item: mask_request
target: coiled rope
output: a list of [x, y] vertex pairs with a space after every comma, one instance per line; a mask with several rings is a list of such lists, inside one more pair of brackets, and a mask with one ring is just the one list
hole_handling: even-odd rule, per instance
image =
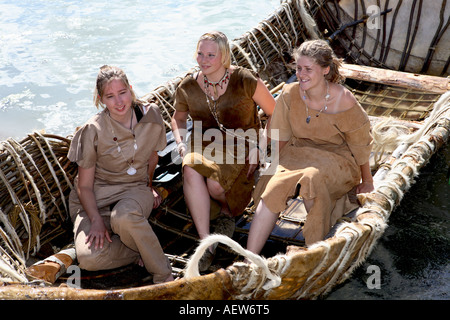
[[[207, 249], [212, 245], [217, 243], [221, 243], [226, 245], [234, 251], [244, 257], [253, 262], [257, 267], [252, 269], [252, 274], [248, 274], [249, 283], [249, 287], [261, 288], [267, 290], [277, 287], [281, 284], [281, 279], [280, 275], [275, 273], [269, 269], [267, 260], [252, 252], [243, 248], [239, 243], [226, 236], [218, 234], [213, 234], [202, 240], [189, 260], [185, 269], [185, 278], [187, 279], [200, 276], [198, 266], [199, 261]], [[262, 277], [260, 277], [258, 271], [262, 270]], [[259, 278], [260, 279], [258, 284], [253, 283]]]

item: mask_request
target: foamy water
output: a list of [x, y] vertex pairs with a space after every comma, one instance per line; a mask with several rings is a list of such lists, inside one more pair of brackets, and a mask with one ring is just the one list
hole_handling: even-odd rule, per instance
[[75, 127], [82, 124], [97, 111], [92, 103], [92, 94], [98, 68], [105, 64], [116, 65], [124, 69], [137, 94], [141, 96], [174, 77], [181, 75], [195, 65], [193, 55], [197, 39], [206, 31], [217, 30], [225, 32], [230, 40], [237, 38], [271, 14], [280, 4], [280, 0], [226, 0], [219, 4], [214, 2], [201, 0], [181, 1], [103, 1], [81, 1], [7, 0], [0, 3], [0, 141], [10, 137], [20, 140], [35, 129], [65, 136], [73, 132]]

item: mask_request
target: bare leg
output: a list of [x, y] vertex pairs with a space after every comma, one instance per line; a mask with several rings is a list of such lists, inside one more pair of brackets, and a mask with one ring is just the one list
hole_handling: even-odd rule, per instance
[[225, 191], [221, 185], [216, 181], [209, 179], [207, 179], [207, 185], [208, 191], [212, 198], [218, 201], [221, 207], [221, 212], [231, 217], [231, 213], [225, 196]]
[[262, 198], [258, 205], [253, 218], [251, 225], [247, 242], [247, 249], [257, 254], [259, 254], [264, 246], [274, 227], [278, 218], [278, 214], [271, 212], [264, 203]]
[[[206, 238], [210, 233], [210, 196], [206, 180], [204, 177], [191, 167], [185, 166], [184, 169], [184, 194], [186, 203], [190, 211], [200, 239]], [[211, 245], [209, 249], [203, 256], [199, 263], [199, 267], [200, 271], [206, 271], [213, 261], [215, 249], [215, 245]]]
[[210, 221], [210, 197], [206, 183], [205, 178], [196, 171], [190, 167], [186, 166], [184, 168], [184, 185], [183, 185], [186, 204], [193, 218], [200, 239], [204, 239], [209, 235]]

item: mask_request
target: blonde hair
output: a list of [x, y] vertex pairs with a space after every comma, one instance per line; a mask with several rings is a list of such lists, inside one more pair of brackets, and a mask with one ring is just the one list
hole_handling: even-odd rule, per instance
[[225, 34], [219, 31], [214, 31], [203, 34], [197, 42], [197, 44], [195, 56], [197, 56], [198, 49], [200, 42], [204, 40], [208, 40], [213, 41], [218, 44], [219, 50], [222, 56], [222, 65], [226, 68], [230, 68], [231, 64], [231, 53], [230, 46], [228, 40], [228, 39]]
[[96, 84], [94, 94], [94, 105], [98, 108], [105, 108], [105, 107], [101, 100], [103, 96], [106, 87], [112, 80], [116, 79], [122, 81], [123, 83], [131, 92], [133, 104], [136, 104], [138, 101], [135, 94], [130, 85], [126, 75], [124, 71], [118, 67], [105, 65], [101, 67], [99, 72], [97, 76]]
[[339, 83], [344, 82], [345, 78], [340, 74], [339, 69], [342, 63], [342, 59], [337, 58], [334, 52], [328, 43], [324, 40], [310, 40], [302, 43], [299, 48], [295, 49], [293, 53], [294, 58], [296, 61], [302, 56], [306, 56], [313, 59], [318, 65], [324, 68], [330, 67], [329, 73], [325, 75], [325, 79], [332, 82]]

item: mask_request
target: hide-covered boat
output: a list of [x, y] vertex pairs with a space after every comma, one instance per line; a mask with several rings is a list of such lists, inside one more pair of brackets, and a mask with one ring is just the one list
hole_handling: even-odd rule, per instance
[[[306, 247], [300, 234], [306, 215], [301, 198], [292, 199], [287, 209], [281, 214], [261, 256], [254, 255], [243, 249], [254, 209], [251, 202], [236, 222], [236, 231], [232, 239], [214, 235], [199, 243], [194, 224], [184, 203], [180, 165], [170, 127], [175, 91], [184, 75], [151, 91], [143, 98], [158, 103], [166, 125], [168, 146], [162, 151], [153, 183], [164, 197], [162, 205], [152, 213], [149, 219], [173, 267], [175, 281], [153, 285], [150, 276], [133, 265], [103, 272], [81, 272], [81, 278], [76, 273], [76, 254], [71, 244], [73, 236], [66, 201], [78, 168], [66, 158], [71, 138], [35, 132], [19, 142], [9, 139], [0, 143], [0, 299], [311, 299], [320, 297], [350, 277], [352, 273], [368, 256], [385, 229], [390, 215], [415, 180], [420, 178], [420, 170], [448, 139], [450, 130], [449, 26], [450, 4], [445, 0], [429, 2], [425, 11], [424, 1], [361, 1], [290, 0], [282, 2], [278, 10], [232, 43], [233, 63], [257, 71], [275, 96], [287, 82], [295, 81], [291, 51], [306, 39], [321, 38], [328, 40], [338, 55], [347, 61], [341, 70], [347, 79], [345, 85], [350, 89], [370, 116], [375, 143], [371, 158], [375, 189], [372, 193], [359, 195], [360, 207], [349, 211], [333, 228], [325, 240]], [[199, 275], [197, 263], [205, 249], [213, 242], [220, 242], [218, 254], [210, 270]], [[56, 262], [61, 267], [55, 272], [49, 270], [33, 271], [33, 263], [45, 259]], [[245, 257], [253, 263], [243, 263]]]

